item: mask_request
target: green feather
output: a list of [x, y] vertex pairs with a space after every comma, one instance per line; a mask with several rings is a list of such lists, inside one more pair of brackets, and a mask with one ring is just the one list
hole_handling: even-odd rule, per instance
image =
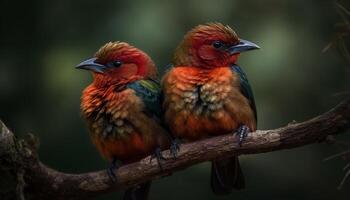
[[127, 85], [127, 88], [133, 89], [136, 93], [136, 95], [140, 97], [145, 105], [146, 113], [152, 116], [154, 116], [154, 115], [158, 118], [160, 118], [161, 111], [160, 98], [161, 91], [159, 82], [151, 79], [146, 79], [148, 80], [141, 80], [131, 83]]
[[153, 92], [154, 93], [159, 93], [160, 89], [160, 87], [159, 83], [152, 80], [140, 80], [139, 83], [140, 85], [149, 90]]
[[255, 118], [257, 122], [257, 113], [255, 101], [253, 94], [253, 92], [246, 75], [242, 69], [237, 65], [231, 65], [231, 68], [234, 73], [238, 74], [238, 75], [240, 79], [240, 83], [241, 91], [245, 97], [249, 100], [250, 105], [254, 112]]

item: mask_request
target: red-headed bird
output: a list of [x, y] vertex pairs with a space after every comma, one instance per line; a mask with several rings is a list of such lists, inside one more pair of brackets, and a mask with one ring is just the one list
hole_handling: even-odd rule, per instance
[[[245, 74], [240, 67], [236, 64], [238, 56], [241, 52], [260, 48], [258, 46], [245, 40], [240, 39], [234, 31], [229, 26], [225, 26], [219, 23], [211, 23], [204, 25], [200, 25], [191, 30], [185, 35], [183, 40], [176, 49], [173, 59], [173, 67], [164, 77], [162, 82], [163, 98], [164, 120], [168, 126], [173, 135], [181, 140], [188, 141], [193, 141], [217, 135], [237, 132], [238, 137], [240, 146], [248, 132], [256, 130], [257, 120], [256, 109], [252, 91]], [[226, 194], [230, 193], [232, 189], [243, 189], [245, 184], [243, 175], [237, 157], [231, 157], [233, 158], [217, 159], [212, 162], [211, 184], [213, 192], [217, 194]]]
[[[118, 167], [117, 161], [126, 164], [137, 161], [155, 152], [160, 159], [161, 157], [161, 150], [167, 148], [169, 139], [166, 132], [159, 124], [159, 116], [161, 108], [159, 103], [160, 91], [160, 86], [157, 80], [157, 71], [155, 65], [149, 56], [142, 51], [124, 42], [109, 42], [100, 48], [93, 58], [87, 60], [79, 64], [76, 68], [90, 70], [93, 72], [93, 81], [83, 92], [81, 100], [81, 107], [82, 113], [87, 122], [90, 132], [91, 138], [101, 155], [112, 162], [112, 166], [108, 171], [111, 178], [115, 177], [113, 169]], [[151, 182], [147, 182], [136, 187], [128, 189], [124, 195], [124, 199], [147, 199], [147, 196]]]

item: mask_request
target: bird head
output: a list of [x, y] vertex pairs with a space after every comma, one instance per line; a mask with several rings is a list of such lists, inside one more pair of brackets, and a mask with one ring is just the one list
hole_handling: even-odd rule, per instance
[[86, 60], [82, 62], [75, 67], [78, 69], [82, 69], [89, 70], [93, 72], [94, 78], [95, 83], [108, 84], [108, 83], [112, 84], [117, 82], [131, 80], [137, 80], [147, 78], [156, 78], [157, 74], [156, 68], [153, 62], [149, 56], [144, 52], [132, 46], [127, 43], [118, 41], [116, 42], [109, 42], [104, 45], [96, 52], [94, 57]]
[[207, 68], [211, 68], [215, 67], [226, 66], [230, 64], [235, 64], [241, 52], [250, 50], [259, 49], [259, 46], [253, 43], [246, 40], [240, 39], [237, 35], [229, 26], [225, 26], [220, 23], [210, 23], [203, 25], [199, 25], [194, 28], [187, 33], [184, 37], [183, 41], [179, 45], [176, 50], [174, 55], [173, 62], [176, 65], [191, 66], [195, 66]]

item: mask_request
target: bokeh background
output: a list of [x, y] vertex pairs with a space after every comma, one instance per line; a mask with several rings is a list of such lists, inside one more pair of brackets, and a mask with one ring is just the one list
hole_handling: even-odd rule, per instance
[[[207, 0], [167, 1], [156, 0], [142, 1], [120, 1], [116, 0], [98, 1], [71, 0], [49, 1], [40, 0], [20, 1], [1, 0], [0, 5], [0, 117], [19, 137], [30, 131], [41, 138], [40, 159], [48, 165], [65, 172], [78, 173], [106, 168], [109, 164], [101, 158], [91, 143], [79, 109], [81, 91], [92, 81], [89, 72], [73, 69], [76, 64], [92, 55], [105, 42], [119, 40], [128, 42], [144, 50], [153, 58], [162, 75], [171, 59], [173, 50], [186, 32], [197, 24], [215, 21], [230, 25], [242, 38], [250, 40], [261, 46], [261, 50], [247, 53], [241, 56], [239, 63], [247, 73], [254, 90], [258, 109], [259, 129], [271, 129], [286, 125], [293, 120], [302, 121], [328, 110], [347, 95], [342, 92], [350, 90], [350, 69], [348, 64], [333, 47], [323, 54], [322, 49], [334, 38], [335, 24], [343, 20], [335, 8], [335, 2], [331, 0], [264, 0], [221, 0], [215, 1]], [[151, 191], [151, 199], [295, 199], [349, 199], [350, 179], [341, 191], [336, 188], [344, 175], [343, 168], [346, 161], [339, 159], [329, 162], [321, 162], [324, 158], [345, 149], [346, 145], [315, 144], [300, 148], [256, 155], [241, 156], [242, 166], [245, 172], [247, 185], [246, 189], [225, 197], [216, 197], [211, 193], [209, 185], [210, 163], [204, 163], [174, 174], [170, 177], [155, 181]], [[121, 199], [121, 192], [103, 196], [97, 199]], [[341, 136], [336, 139], [350, 142], [348, 136]], [[345, 1], [341, 1], [343, 5], [349, 7]]]

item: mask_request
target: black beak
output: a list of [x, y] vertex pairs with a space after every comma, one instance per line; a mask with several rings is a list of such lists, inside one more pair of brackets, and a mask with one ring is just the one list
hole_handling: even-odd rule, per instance
[[99, 73], [103, 73], [106, 68], [106, 66], [100, 64], [95, 62], [96, 60], [96, 58], [92, 58], [87, 60], [86, 60], [82, 62], [75, 67], [78, 69], [82, 69], [89, 70]]
[[240, 42], [239, 43], [228, 48], [228, 50], [231, 55], [239, 53], [246, 51], [257, 49], [259, 49], [261, 48], [257, 45], [251, 42], [246, 40], [240, 39]]

